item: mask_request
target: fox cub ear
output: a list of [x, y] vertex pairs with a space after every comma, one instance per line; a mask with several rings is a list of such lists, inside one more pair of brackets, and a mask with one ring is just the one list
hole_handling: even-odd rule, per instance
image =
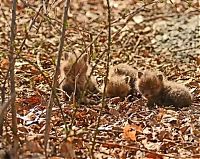
[[138, 78], [142, 78], [140, 77], [144, 74], [142, 72], [138, 72]]
[[88, 56], [88, 54], [86, 53], [82, 55], [80, 59], [81, 61], [84, 60], [82, 61], [87, 62]]
[[125, 78], [124, 79], [127, 84], [130, 83], [131, 78], [129, 77], [131, 76], [125, 76]]
[[157, 76], [160, 81], [163, 81], [163, 75], [162, 74], [158, 74]]
[[68, 53], [63, 53], [64, 60], [67, 60], [69, 56]]

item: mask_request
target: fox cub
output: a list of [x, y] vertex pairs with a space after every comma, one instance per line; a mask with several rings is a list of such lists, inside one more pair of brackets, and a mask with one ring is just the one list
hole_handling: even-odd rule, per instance
[[[91, 70], [89, 65], [87, 61], [88, 57], [88, 55], [87, 54], [79, 55], [73, 54], [69, 54], [65, 53], [64, 55], [64, 59], [61, 64], [60, 69], [60, 80], [59, 78], [60, 87], [63, 91], [63, 96], [65, 100], [69, 100], [69, 98], [75, 91], [75, 96], [80, 98], [81, 92], [82, 94], [85, 88], [87, 91], [96, 91], [96, 87], [94, 82], [89, 76]], [[88, 80], [87, 88], [86, 88], [86, 84]]]
[[180, 84], [164, 79], [163, 75], [147, 70], [143, 72], [138, 72], [138, 78], [136, 84], [136, 86], [139, 91], [143, 96], [145, 98], [148, 100], [147, 105], [148, 106], [152, 107], [155, 104], [159, 105], [168, 106], [172, 105], [176, 108], [190, 106], [192, 102], [192, 97], [190, 93], [186, 87]]
[[108, 78], [108, 82], [106, 88], [106, 95], [109, 97], [114, 97], [118, 96], [124, 98], [122, 97], [126, 97], [129, 94], [135, 90], [135, 81], [136, 79], [137, 71], [130, 66], [126, 64], [119, 64], [112, 67], [111, 68], [109, 72]]

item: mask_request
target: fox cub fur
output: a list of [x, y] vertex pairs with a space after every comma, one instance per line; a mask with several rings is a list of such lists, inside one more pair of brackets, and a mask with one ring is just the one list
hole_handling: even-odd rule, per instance
[[125, 97], [129, 94], [135, 91], [135, 83], [136, 79], [137, 71], [127, 64], [119, 64], [112, 67], [111, 68], [109, 72], [108, 78], [108, 82], [106, 88], [106, 95], [109, 97], [114, 97], [118, 96], [121, 97]]
[[138, 90], [143, 96], [145, 98], [148, 100], [147, 105], [148, 106], [152, 107], [155, 104], [159, 105], [168, 106], [172, 105], [176, 108], [190, 106], [192, 102], [192, 97], [190, 93], [186, 87], [184, 85], [178, 84], [172, 81], [165, 80], [162, 74], [158, 74], [155, 72], [148, 70], [147, 70], [143, 72], [138, 72], [138, 78], [136, 84]]
[[[61, 64], [60, 69], [60, 80], [59, 78], [60, 87], [63, 91], [63, 96], [65, 100], [69, 100], [69, 98], [75, 91], [75, 95], [78, 99], [85, 89], [88, 91], [96, 91], [96, 86], [93, 79], [89, 77], [91, 69], [87, 61], [88, 57], [88, 55], [87, 54], [79, 55], [73, 54], [69, 54], [65, 53], [64, 55], [64, 59]], [[88, 84], [86, 86], [86, 84], [88, 80]]]

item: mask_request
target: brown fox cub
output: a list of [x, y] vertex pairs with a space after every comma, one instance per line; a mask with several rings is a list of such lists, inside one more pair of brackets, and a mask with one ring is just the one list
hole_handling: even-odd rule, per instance
[[109, 97], [122, 97], [122, 98], [127, 96], [130, 91], [131, 87], [130, 88], [129, 82], [130, 78], [128, 76], [120, 75], [115, 74], [117, 75], [113, 75], [109, 77], [108, 76], [108, 80], [106, 88], [106, 96]]
[[[87, 54], [80, 55], [72, 54], [64, 54], [64, 60], [61, 64], [60, 69], [60, 80], [59, 78], [60, 88], [64, 91], [63, 94], [65, 100], [68, 100], [70, 95], [74, 92], [75, 88], [76, 90], [76, 97], [80, 97], [81, 94], [84, 90], [85, 89], [90, 89], [90, 91], [96, 90], [95, 85], [89, 77], [88, 77], [90, 73], [90, 67], [87, 61]], [[89, 80], [88, 86], [89, 87], [85, 88], [86, 86], [87, 80]]]
[[126, 64], [119, 64], [112, 67], [111, 67], [108, 78], [108, 82], [106, 88], [106, 95], [109, 97], [115, 97], [117, 96], [121, 97], [125, 97], [133, 90], [135, 90], [135, 85], [136, 75], [137, 73], [135, 69], [134, 69], [130, 66]]
[[140, 91], [144, 98], [146, 98], [148, 100], [147, 105], [148, 106], [152, 107], [154, 104], [168, 106], [172, 105], [176, 108], [190, 106], [192, 102], [192, 97], [191, 95], [185, 86], [178, 84], [174, 82], [165, 80], [162, 74], [157, 74], [154, 72], [146, 70], [147, 71], [142, 72], [138, 72], [138, 78], [136, 84], [138, 90]]
[[125, 64], [120, 64], [113, 66], [113, 67], [110, 71], [110, 76], [116, 75], [117, 73], [117, 75], [128, 76], [130, 80], [129, 81], [130, 88], [129, 93], [132, 94], [136, 93], [137, 91], [135, 87], [135, 83], [137, 78], [137, 70], [130, 66], [130, 65], [123, 63]]

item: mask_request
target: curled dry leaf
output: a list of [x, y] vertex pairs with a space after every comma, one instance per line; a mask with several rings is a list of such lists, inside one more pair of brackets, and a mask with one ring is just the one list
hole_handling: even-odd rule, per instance
[[183, 135], [190, 126], [189, 125], [185, 125], [181, 127], [180, 130], [180, 131]]
[[118, 104], [121, 100], [121, 98], [119, 97], [115, 97], [113, 98], [112, 99], [111, 97], [110, 102], [114, 104]]
[[78, 119], [82, 119], [86, 118], [86, 114], [87, 116], [86, 112], [77, 112], [76, 115], [77, 120]]
[[136, 141], [136, 132], [142, 132], [142, 127], [141, 126], [133, 125], [127, 125], [124, 127], [123, 134], [124, 138], [128, 140]]
[[0, 62], [0, 68], [3, 69], [8, 69], [9, 67], [9, 60], [7, 59], [2, 59]]
[[169, 109], [166, 113], [166, 114], [163, 115], [162, 119], [162, 123], [167, 123], [165, 124], [169, 123], [172, 124], [176, 124], [177, 122], [178, 115], [177, 117], [178, 114], [174, 111], [170, 110]]
[[156, 116], [156, 120], [159, 122], [162, 120], [163, 116], [166, 112], [166, 110], [162, 108], [161, 109], [160, 107], [159, 112]]

